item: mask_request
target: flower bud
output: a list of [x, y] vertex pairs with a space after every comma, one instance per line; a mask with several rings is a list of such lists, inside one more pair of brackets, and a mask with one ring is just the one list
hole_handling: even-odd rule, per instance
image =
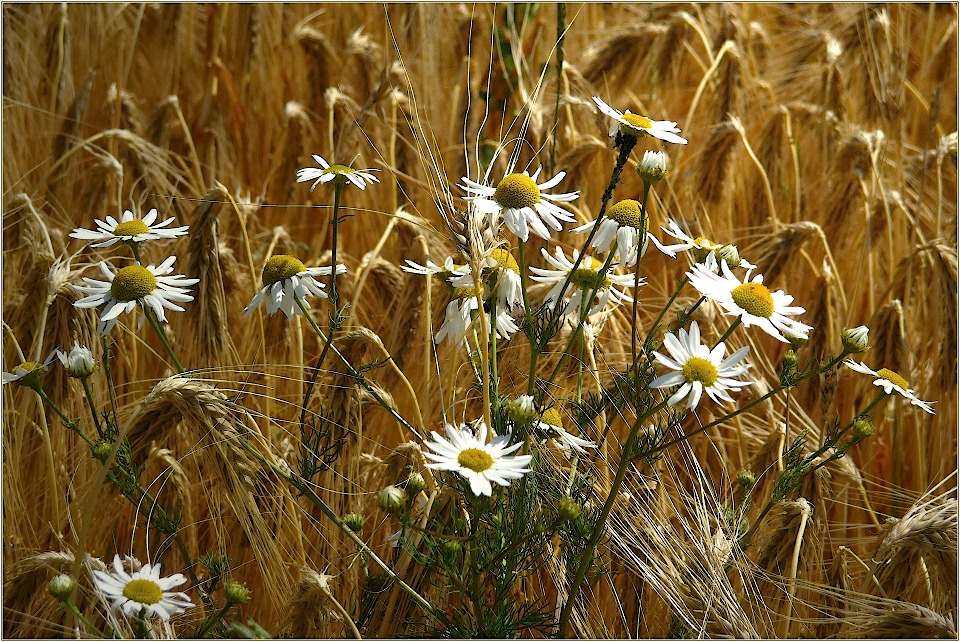
[[57, 350], [57, 356], [64, 368], [68, 376], [75, 378], [85, 378], [90, 376], [94, 372], [96, 364], [93, 353], [89, 348], [80, 345], [75, 341], [74, 346], [68, 354]]
[[793, 351], [799, 351], [808, 341], [808, 337], [804, 335], [798, 334], [793, 332], [785, 328], [781, 330], [783, 335], [789, 342]]
[[537, 418], [533, 401], [533, 397], [529, 395], [523, 395], [511, 400], [506, 404], [507, 415], [512, 422], [517, 425], [528, 425], [534, 422]]
[[111, 443], [107, 441], [101, 440], [95, 443], [92, 450], [93, 456], [101, 462], [105, 462], [108, 457], [113, 447]]
[[422, 474], [418, 472], [413, 472], [408, 476], [406, 484], [406, 490], [411, 496], [415, 496], [421, 492], [426, 486], [426, 482]]
[[243, 604], [249, 601], [251, 595], [251, 591], [245, 584], [232, 580], [228, 580], [224, 586], [224, 592], [228, 605], [234, 605]]
[[379, 493], [378, 500], [378, 506], [384, 511], [391, 514], [397, 514], [403, 512], [406, 507], [407, 501], [407, 495], [405, 491], [395, 486], [391, 485], [386, 487]]
[[442, 541], [441, 548], [443, 554], [452, 560], [457, 559], [462, 550], [462, 543], [456, 540], [448, 540], [450, 539]]
[[869, 328], [862, 325], [854, 328], [849, 328], [842, 331], [841, 336], [842, 345], [845, 351], [852, 354], [856, 354], [866, 352], [869, 348], [868, 338]]
[[872, 422], [868, 416], [859, 416], [854, 419], [852, 427], [853, 434], [856, 440], [859, 441], [871, 436], [874, 432], [875, 428]]
[[61, 601], [65, 601], [69, 599], [76, 587], [76, 582], [69, 575], [61, 574], [55, 577], [48, 583], [47, 590], [51, 596]]
[[639, 176], [645, 184], [652, 185], [661, 179], [665, 174], [667, 170], [666, 165], [666, 154], [662, 151], [653, 151], [647, 150], [636, 170]]
[[743, 469], [738, 472], [737, 477], [738, 482], [743, 488], [748, 489], [752, 487], [756, 482], [755, 474], [750, 469]]
[[570, 497], [564, 496], [559, 500], [558, 507], [558, 518], [563, 521], [571, 521], [576, 519], [582, 514], [582, 507]]
[[355, 533], [359, 533], [362, 531], [365, 521], [365, 519], [363, 515], [356, 513], [349, 513], [342, 518], [344, 522], [349, 529]]
[[715, 251], [716, 259], [725, 261], [730, 268], [740, 267], [741, 259], [737, 247], [731, 244], [724, 245]]

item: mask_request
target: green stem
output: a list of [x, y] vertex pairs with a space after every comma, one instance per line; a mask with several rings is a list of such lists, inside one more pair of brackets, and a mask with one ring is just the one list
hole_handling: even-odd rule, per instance
[[88, 621], [70, 599], [67, 599], [62, 602], [65, 607], [80, 621], [89, 629], [95, 633], [100, 639], [104, 639], [106, 637], [101, 630]]
[[[331, 349], [361, 386], [373, 396], [374, 400], [378, 403], [402, 425], [419, 438], [424, 439], [418, 429], [414, 427], [384, 400], [380, 394], [366, 380], [365, 376], [355, 368], [349, 361], [336, 347], [331, 345]], [[326, 341], [327, 337], [319, 327], [302, 298], [298, 295], [294, 298], [311, 327], [322, 340]]]
[[666, 304], [662, 309], [654, 321], [644, 339], [644, 346], [648, 343], [652, 334], [662, 320], [667, 311], [672, 305], [678, 296], [681, 290], [689, 281], [689, 277], [685, 275]]
[[742, 322], [742, 317], [738, 316], [730, 325], [726, 331], [714, 345], [713, 348], [714, 348], [721, 343], [725, 342], [726, 340], [732, 333]]
[[566, 26], [566, 16], [567, 12], [565, 3], [561, 2], [557, 6], [557, 63], [556, 72], [557, 76], [556, 85], [553, 126], [553, 137], [550, 158], [550, 176], [554, 175], [555, 171], [559, 116], [559, 110], [564, 58], [564, 45]]
[[267, 460], [261, 453], [256, 450], [244, 439], [239, 439], [239, 443], [245, 450], [271, 469], [275, 473], [289, 483], [301, 493], [352, 540], [356, 546], [363, 550], [378, 566], [422, 607], [431, 613], [438, 613], [437, 609], [411, 587], [401, 580], [379, 556], [343, 522], [335, 512], [307, 485], [291, 475], [275, 464]]
[[96, 411], [96, 406], [89, 380], [89, 377], [82, 377], [81, 380], [82, 385], [93, 422], [100, 438], [103, 439], [104, 435]]
[[142, 263], [139, 248], [139, 243], [135, 242], [129, 242], [128, 244], [131, 248], [132, 252], [137, 263]]
[[226, 613], [234, 606], [229, 601], [226, 605], [208, 617], [192, 636], [194, 638], [203, 638], [206, 633], [217, 623], [221, 620]]
[[94, 443], [79, 427], [76, 422], [69, 417], [60, 409], [39, 385], [34, 389], [45, 403], [58, 415], [68, 428], [76, 433], [87, 443], [90, 448], [93, 448]]
[[631, 330], [631, 353], [635, 386], [639, 380], [639, 362], [637, 356], [637, 314], [641, 250], [647, 241], [644, 230], [648, 229], [647, 208], [648, 196], [652, 183], [644, 180], [644, 190], [641, 205], [641, 223], [639, 232], [640, 238], [635, 259], [634, 288], [634, 293], [632, 305]]
[[528, 375], [528, 382], [527, 395], [533, 395], [536, 387], [536, 369], [540, 354], [539, 346], [535, 344], [531, 338], [534, 334], [532, 314], [528, 298], [528, 285], [527, 266], [525, 254], [525, 242], [519, 241], [519, 247], [522, 294], [526, 327], [530, 333], [528, 337], [530, 348], [530, 361]]
[[185, 368], [179, 360], [173, 350], [165, 331], [159, 321], [156, 317], [152, 309], [144, 305], [142, 307], [145, 315], [154, 331], [160, 339], [166, 351], [174, 363], [179, 373], [185, 372]]

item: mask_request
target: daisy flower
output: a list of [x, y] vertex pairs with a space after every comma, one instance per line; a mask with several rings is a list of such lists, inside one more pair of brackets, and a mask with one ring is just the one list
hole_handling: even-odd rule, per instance
[[574, 450], [580, 453], [587, 453], [586, 448], [596, 448], [596, 443], [580, 438], [564, 430], [562, 419], [559, 409], [555, 406], [550, 406], [540, 414], [536, 413], [533, 397], [529, 395], [522, 395], [506, 403], [506, 413], [513, 425], [530, 426], [534, 435], [544, 443], [548, 440], [552, 440], [558, 448], [564, 451]]
[[918, 407], [930, 414], [935, 414], [929, 402], [921, 400], [917, 397], [906, 379], [899, 374], [886, 368], [874, 371], [862, 362], [857, 362], [847, 359], [844, 363], [853, 370], [874, 377], [873, 384], [883, 389], [885, 394], [890, 395], [895, 392], [906, 399], [913, 405]]
[[27, 361], [19, 365], [10, 372], [2, 372], [2, 384], [13, 383], [17, 383], [24, 386], [34, 388], [39, 385], [39, 379], [41, 374], [46, 371], [47, 367], [57, 355], [60, 350], [55, 350], [41, 363], [31, 361]]
[[347, 166], [336, 164], [331, 166], [325, 159], [318, 155], [312, 155], [313, 160], [318, 163], [320, 167], [310, 167], [302, 168], [297, 171], [297, 183], [316, 180], [310, 188], [312, 192], [318, 185], [333, 181], [342, 185], [350, 182], [362, 190], [369, 184], [380, 183], [378, 179], [370, 172], [380, 171], [376, 169], [357, 170]]
[[[508, 309], [523, 305], [523, 291], [519, 265], [509, 250], [501, 248], [494, 248], [484, 260], [485, 267], [482, 272], [483, 279], [497, 298], [498, 307], [503, 306]], [[470, 266], [465, 266], [451, 277], [450, 282], [456, 288], [473, 287], [473, 278]]]
[[637, 137], [651, 136], [667, 142], [682, 144], [687, 144], [687, 140], [679, 136], [680, 129], [676, 127], [677, 123], [670, 121], [656, 121], [649, 118], [632, 113], [628, 110], [624, 113], [610, 106], [598, 97], [592, 97], [601, 112], [616, 121], [610, 127], [609, 136], [614, 136], [618, 130], [625, 135]]
[[510, 174], [504, 177], [495, 188], [478, 183], [466, 177], [461, 178], [465, 185], [458, 185], [461, 189], [472, 194], [464, 199], [472, 203], [479, 211], [492, 217], [501, 213], [508, 228], [520, 239], [526, 243], [530, 230], [542, 238], [549, 240], [550, 234], [547, 225], [557, 231], [563, 230], [560, 221], [571, 222], [576, 221], [573, 215], [548, 201], [561, 202], [571, 202], [579, 197], [579, 192], [552, 194], [547, 194], [542, 191], [555, 187], [565, 176], [565, 172], [561, 172], [547, 182], [538, 185], [536, 181], [542, 169], [538, 169], [531, 177], [527, 172]]
[[[458, 344], [464, 341], [467, 333], [473, 324], [480, 306], [475, 287], [458, 287], [453, 289], [453, 299], [448, 303], [445, 314], [445, 320], [435, 338], [436, 344], [446, 338]], [[498, 308], [496, 319], [498, 338], [507, 339], [520, 329], [506, 308]], [[491, 327], [490, 314], [484, 310], [483, 319], [487, 325], [488, 331]], [[483, 297], [482, 291], [479, 298]]]
[[139, 571], [129, 574], [124, 569], [120, 556], [116, 554], [113, 564], [114, 570], [109, 573], [97, 570], [93, 571], [95, 587], [112, 603], [112, 608], [116, 611], [122, 611], [129, 618], [158, 616], [166, 622], [173, 616], [194, 605], [184, 592], [175, 592], [170, 589], [186, 583], [186, 578], [180, 573], [164, 578], [160, 577], [161, 564], [144, 564]]
[[[296, 301], [297, 297], [304, 299], [310, 295], [326, 298], [325, 286], [316, 277], [331, 276], [331, 266], [308, 268], [295, 257], [288, 255], [274, 255], [265, 263], [262, 273], [263, 286], [244, 310], [244, 316], [250, 315], [260, 302], [264, 300], [269, 316], [275, 314], [279, 309], [290, 319], [296, 312], [300, 311]], [[335, 271], [338, 275], [346, 272], [346, 265], [338, 264]]]
[[[738, 252], [735, 261], [732, 254], [737, 249], [732, 245], [726, 246], [714, 243], [708, 239], [701, 236], [694, 239], [682, 231], [675, 221], [669, 219], [667, 228], [661, 227], [664, 232], [682, 242], [678, 244], [662, 245], [657, 238], [648, 233], [649, 237], [660, 251], [672, 258], [676, 258], [677, 252], [691, 250], [697, 262], [703, 262], [709, 254], [715, 253], [724, 255], [723, 257], [731, 267], [739, 267], [756, 270], [756, 266], [744, 259], [739, 258]], [[724, 250], [732, 247], [732, 251]]]
[[450, 278], [464, 273], [463, 271], [466, 266], [459, 266], [455, 264], [453, 257], [447, 257], [442, 266], [436, 264], [428, 259], [425, 265], [421, 265], [411, 260], [407, 259], [401, 269], [406, 272], [422, 275], [437, 275], [448, 282]]
[[99, 268], [107, 280], [103, 281], [84, 277], [87, 286], [76, 286], [80, 291], [89, 295], [73, 303], [78, 308], [92, 308], [104, 305], [97, 331], [101, 334], [106, 334], [114, 327], [120, 314], [133, 311], [138, 304], [150, 308], [161, 323], [166, 321], [164, 309], [184, 311], [178, 304], [194, 300], [186, 288], [199, 282], [197, 278], [188, 278], [183, 275], [167, 276], [172, 272], [176, 256], [171, 256], [158, 266], [151, 265], [144, 267], [138, 263], [122, 268], [115, 273], [102, 261]]
[[509, 446], [509, 436], [505, 435], [494, 438], [491, 442], [487, 443], [487, 426], [480, 421], [476, 434], [465, 424], [460, 427], [446, 425], [446, 439], [432, 430], [433, 439], [424, 443], [431, 452], [425, 452], [424, 456], [431, 460], [426, 466], [431, 469], [456, 472], [469, 481], [472, 492], [476, 495], [492, 496], [492, 482], [507, 487], [511, 480], [519, 478], [531, 470], [526, 467], [532, 459], [532, 455], [510, 455], [521, 447], [522, 442]]
[[174, 220], [173, 216], [159, 223], [154, 223], [158, 217], [158, 212], [157, 208], [152, 208], [143, 219], [138, 217], [130, 210], [124, 210], [120, 222], [111, 216], [105, 217], [105, 221], [95, 219], [97, 230], [78, 228], [68, 235], [72, 238], [101, 242], [92, 244], [92, 247], [106, 247], [121, 241], [127, 243], [138, 243], [150, 240], [169, 239], [187, 234], [189, 227], [185, 226], [165, 229]]
[[[624, 266], [633, 266], [646, 251], [649, 220], [641, 217], [641, 203], [632, 199], [624, 199], [609, 207], [590, 246], [602, 252], [607, 251], [615, 238], [617, 242], [617, 251]], [[577, 233], [587, 234], [597, 225], [595, 220], [572, 230]]]
[[555, 284], [545, 298], [545, 302], [556, 302], [569, 275], [569, 284], [566, 290], [567, 303], [564, 312], [568, 312], [574, 309], [580, 310], [584, 304], [583, 299], [596, 288], [595, 299], [598, 303], [589, 311], [588, 316], [600, 313], [611, 300], [614, 305], [632, 301], [632, 297], [613, 286], [630, 287], [634, 284], [634, 275], [620, 275], [609, 272], [605, 274], [600, 271], [604, 263], [586, 255], [575, 272], [573, 268], [579, 255], [578, 251], [574, 248], [572, 261], [566, 258], [559, 245], [555, 250], [556, 257], [550, 255], [545, 248], [541, 250], [542, 256], [556, 269], [529, 268], [534, 275], [530, 278], [535, 281]]
[[75, 340], [73, 348], [67, 353], [58, 350], [54, 351], [69, 376], [76, 378], [82, 378], [90, 376], [94, 371], [96, 363], [93, 353], [88, 347], [82, 346]]
[[704, 391], [717, 403], [733, 401], [726, 390], [738, 390], [752, 383], [733, 379], [750, 368], [748, 364], [737, 365], [749, 351], [749, 346], [744, 346], [724, 360], [725, 344], [719, 343], [712, 349], [700, 343], [700, 334], [698, 323], [693, 321], [688, 334], [681, 328], [676, 336], [669, 333], [664, 337], [664, 344], [672, 358], [654, 351], [654, 357], [663, 365], [675, 371], [654, 379], [650, 386], [657, 388], [665, 388], [678, 385], [682, 386], [667, 400], [670, 405], [680, 404], [687, 397], [687, 408], [692, 410], [696, 408]]
[[717, 260], [711, 254], [704, 265], [696, 264], [687, 274], [692, 285], [704, 295], [725, 309], [727, 315], [739, 316], [745, 328], [756, 325], [771, 336], [785, 343], [790, 343], [781, 332], [786, 332], [801, 338], [806, 338], [812, 327], [787, 317], [804, 313], [804, 308], [790, 305], [795, 298], [779, 290], [773, 293], [762, 283], [763, 277], [759, 274], [750, 281], [750, 269], [742, 282], [733, 275], [725, 260], [719, 262], [722, 274], [715, 273]]

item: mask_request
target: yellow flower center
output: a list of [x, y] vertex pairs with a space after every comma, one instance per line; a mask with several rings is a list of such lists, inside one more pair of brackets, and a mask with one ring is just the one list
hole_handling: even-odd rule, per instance
[[489, 469], [493, 466], [494, 461], [490, 454], [483, 450], [476, 448], [468, 448], [461, 451], [458, 457], [458, 463], [467, 468], [479, 473]]
[[264, 266], [262, 274], [262, 281], [265, 286], [269, 286], [294, 276], [306, 270], [304, 264], [295, 257], [288, 255], [275, 255], [270, 258]]
[[324, 173], [349, 174], [355, 173], [354, 169], [347, 166], [342, 165], [338, 164], [334, 164], [324, 171]]
[[694, 239], [694, 244], [699, 248], [711, 250], [716, 249], [720, 247], [720, 245], [714, 243], [710, 240], [702, 236], [700, 236]]
[[529, 176], [519, 173], [514, 173], [503, 178], [498, 185], [493, 196], [494, 200], [503, 208], [517, 209], [531, 207], [540, 201], [540, 189]]
[[141, 299], [152, 292], [157, 288], [157, 280], [154, 274], [147, 269], [138, 265], [133, 265], [122, 268], [118, 271], [112, 282], [111, 289], [111, 295], [116, 301], [125, 302]]
[[691, 383], [698, 381], [707, 387], [713, 385], [717, 380], [719, 375], [717, 369], [714, 364], [707, 360], [699, 357], [690, 357], [683, 366], [682, 373], [685, 379]]
[[148, 605], [152, 605], [160, 602], [163, 597], [163, 592], [160, 586], [154, 581], [145, 579], [134, 579], [127, 583], [122, 592], [123, 596], [137, 603]]
[[27, 371], [31, 371], [35, 370], [39, 365], [35, 362], [31, 361], [27, 361], [19, 365], [14, 371], [15, 372], [22, 369]]
[[544, 411], [541, 420], [541, 422], [552, 426], [563, 427], [562, 418], [560, 412], [556, 406], [551, 406]]
[[731, 291], [731, 295], [735, 303], [741, 308], [750, 314], [759, 317], [767, 318], [771, 317], [774, 312], [775, 306], [773, 299], [768, 288], [759, 283], [746, 283], [736, 287]]
[[114, 228], [113, 233], [117, 236], [134, 236], [147, 233], [149, 230], [148, 226], [140, 219], [135, 219], [130, 221], [124, 222], [119, 224]]
[[[630, 134], [636, 136], [637, 134], [637, 130], [642, 130], [651, 128], [653, 123], [649, 118], [627, 112], [623, 115], [622, 120], [629, 124], [630, 127], [625, 127], [622, 123], [620, 128], [622, 133]], [[641, 131], [640, 133], [645, 133]]]
[[604, 288], [609, 287], [610, 283], [606, 276], [598, 270], [603, 264], [587, 256], [580, 265], [588, 265], [591, 267], [581, 267], [574, 271], [570, 276], [570, 282], [582, 290], [589, 292], [595, 289], [598, 291]]
[[608, 209], [607, 216], [618, 223], [622, 227], [628, 226], [646, 232], [646, 227], [642, 224], [646, 222], [641, 220], [641, 212], [640, 203], [632, 199], [627, 199], [617, 202]]
[[498, 268], [510, 270], [518, 274], [520, 273], [519, 265], [513, 256], [510, 251], [500, 248], [496, 248], [491, 251], [490, 257], [496, 261]]
[[905, 391], [909, 389], [909, 385], [906, 379], [894, 371], [884, 368], [883, 368], [877, 371], [877, 375], [882, 378], [900, 387]]
[[[453, 298], [461, 300], [472, 298], [477, 298], [478, 293], [475, 287], [460, 287], [453, 289]], [[479, 293], [479, 297], [482, 298], [484, 294], [482, 287]]]

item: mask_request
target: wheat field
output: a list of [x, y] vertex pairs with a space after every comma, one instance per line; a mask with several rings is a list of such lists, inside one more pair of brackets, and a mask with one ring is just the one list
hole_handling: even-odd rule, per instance
[[[230, 615], [279, 637], [420, 637], [437, 632], [409, 595], [380, 572], [337, 525], [280, 474], [298, 468], [300, 401], [323, 343], [300, 316], [244, 314], [271, 254], [296, 254], [310, 267], [331, 263], [331, 193], [295, 182], [312, 155], [378, 171], [380, 184], [344, 191], [337, 260], [348, 267], [336, 287], [350, 315], [335, 343], [395, 411], [427, 431], [483, 412], [484, 399], [462, 350], [433, 341], [448, 301], [438, 283], [400, 270], [403, 260], [440, 262], [462, 246], [460, 177], [503, 174], [512, 165], [564, 172], [581, 196], [570, 208], [582, 225], [595, 217], [617, 156], [591, 97], [678, 122], [690, 144], [668, 148], [669, 170], [653, 194], [651, 232], [675, 219], [694, 233], [737, 246], [774, 286], [792, 292], [814, 329], [802, 354], [819, 363], [841, 350], [841, 330], [867, 324], [872, 347], [863, 360], [899, 372], [937, 414], [887, 401], [868, 440], [804, 478], [796, 492], [763, 515], [750, 548], [735, 548], [717, 522], [738, 495], [737, 472], [749, 468], [757, 477], [751, 521], [770, 497], [788, 445], [803, 433], [815, 449], [834, 421], [849, 419], [877, 390], [847, 368], [836, 369], [667, 450], [655, 465], [628, 477], [597, 553], [603, 570], [587, 579], [572, 614], [575, 637], [957, 637], [957, 5], [953, 4], [37, 4], [3, 4], [3, 273], [4, 371], [78, 341], [97, 346], [97, 313], [72, 305], [83, 296], [75, 286], [117, 248], [88, 247], [68, 234], [125, 209], [157, 209], [191, 231], [163, 245], [143, 245], [144, 263], [176, 255], [178, 272], [201, 280], [184, 312], [171, 313], [168, 331], [188, 372], [178, 375], [157, 336], [128, 317], [113, 331], [115, 410], [143, 486], [179, 521], [179, 541], [192, 561], [213, 553], [229, 558], [229, 576], [249, 587], [253, 598]], [[77, 577], [76, 607], [92, 624], [134, 634], [97, 600], [89, 575], [118, 553], [161, 562], [168, 573], [184, 569], [184, 551], [114, 487], [83, 441], [27, 387], [3, 386], [4, 636], [85, 637], [88, 631], [45, 590], [59, 572]], [[329, 359], [308, 411], [330, 425], [318, 446], [326, 455], [311, 489], [336, 515], [363, 514], [360, 537], [407, 585], [433, 603], [457, 603], [418, 557], [385, 541], [398, 522], [378, 508], [378, 492], [425, 463], [412, 437], [350, 372]], [[631, 318], [627, 306], [586, 342], [584, 391], [600, 394], [631, 361]], [[558, 611], [570, 586], [566, 560], [553, 540], [539, 568], [517, 580], [508, 600]], [[687, 266], [653, 251], [644, 257], [638, 328], [651, 324]], [[615, 414], [607, 418], [592, 465], [598, 488], [609, 488], [629, 422]], [[52, 365], [42, 379], [45, 392], [70, 418], [93, 425], [82, 387]], [[498, 351], [500, 387], [508, 395], [527, 390], [529, 348], [520, 333]], [[737, 339], [753, 347], [756, 397], [776, 384], [784, 345], [757, 333]], [[193, 592], [196, 605], [178, 625], [155, 625], [153, 637], [190, 636], [210, 610]], [[556, 396], [579, 386], [574, 360], [559, 362], [562, 341], [545, 360], [560, 369]], [[615, 193], [635, 199], [644, 185], [633, 170], [625, 171]], [[102, 411], [110, 405], [107, 374], [102, 367], [91, 378]], [[683, 420], [687, 430], [720, 416], [709, 406]], [[723, 332], [720, 316], [704, 305], [692, 317]], [[563, 248], [579, 247], [580, 236], [567, 230], [559, 238]], [[545, 243], [532, 236], [527, 253], [537, 261]], [[697, 299], [685, 289], [675, 303], [690, 307]]]

